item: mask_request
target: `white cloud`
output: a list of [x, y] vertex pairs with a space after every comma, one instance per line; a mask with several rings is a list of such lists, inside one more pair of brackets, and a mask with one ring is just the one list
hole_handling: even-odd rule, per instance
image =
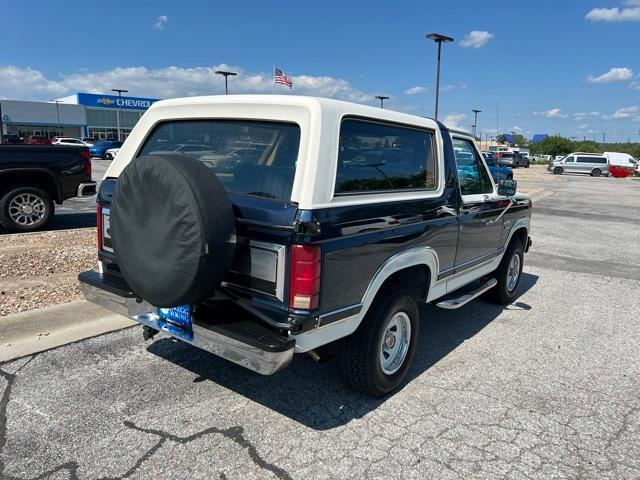
[[[128, 89], [131, 95], [164, 98], [201, 95], [221, 94], [224, 90], [224, 83], [219, 75], [214, 74], [216, 70], [232, 70], [239, 74], [228, 82], [230, 93], [273, 93], [273, 79], [270, 73], [253, 73], [236, 66], [220, 64], [214, 66], [185, 68], [173, 66], [154, 69], [143, 67], [120, 67], [110, 70], [98, 72], [82, 71], [54, 79], [47, 78], [38, 70], [13, 66], [0, 66], [0, 98], [43, 100], [79, 92], [100, 93], [108, 92], [115, 85]], [[292, 93], [297, 94], [327, 97], [363, 103], [373, 103], [373, 95], [368, 95], [351, 85], [348, 81], [336, 77], [299, 75], [293, 77], [294, 87]], [[277, 93], [289, 93], [289, 89], [276, 88]]]
[[586, 124], [582, 124], [577, 127], [580, 129], [585, 129], [590, 125]]
[[168, 22], [168, 17], [165, 15], [160, 15], [156, 20], [156, 21], [153, 25], [153, 27], [159, 30], [163, 30]]
[[595, 78], [591, 75], [587, 78], [587, 82], [594, 83], [607, 83], [630, 80], [633, 76], [633, 71], [626, 67], [613, 67], [607, 72]]
[[518, 126], [514, 126], [509, 129], [509, 132], [513, 132], [517, 134], [521, 134], [523, 133], [523, 129]]
[[461, 47], [465, 47], [480, 48], [487, 44], [487, 43], [496, 36], [486, 31], [472, 31], [464, 37], [460, 42]]
[[594, 111], [590, 112], [578, 112], [573, 114], [574, 118], [578, 121], [579, 121], [600, 116], [600, 112]]
[[640, 90], [640, 81], [637, 80], [633, 80], [629, 85], [629, 87], [635, 90]]
[[444, 118], [444, 122], [448, 127], [455, 128], [464, 128], [459, 124], [468, 117], [463, 113], [453, 113], [448, 115]]
[[620, 8], [616, 7], [612, 8], [596, 8], [589, 11], [585, 17], [586, 20], [594, 21], [611, 22], [640, 21], [640, 6], [636, 6], [639, 2], [624, 2], [632, 7], [628, 8]]
[[616, 112], [611, 115], [603, 116], [607, 120], [617, 120], [624, 119], [637, 118], [640, 111], [640, 107], [636, 106], [631, 106], [618, 109]]
[[409, 95], [413, 95], [427, 92], [428, 90], [426, 87], [422, 86], [414, 86], [404, 91], [405, 94]]
[[556, 119], [563, 118], [567, 118], [568, 116], [566, 113], [562, 112], [562, 110], [558, 108], [554, 108], [547, 111], [538, 112], [534, 112], [534, 115], [539, 115], [544, 116], [548, 118]]

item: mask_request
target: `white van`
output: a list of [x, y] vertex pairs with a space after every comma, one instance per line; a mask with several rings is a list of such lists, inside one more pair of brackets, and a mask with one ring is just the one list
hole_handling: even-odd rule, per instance
[[637, 161], [630, 155], [626, 153], [614, 152], [604, 152], [604, 156], [608, 159], [610, 165], [621, 167], [625, 167], [633, 169]]

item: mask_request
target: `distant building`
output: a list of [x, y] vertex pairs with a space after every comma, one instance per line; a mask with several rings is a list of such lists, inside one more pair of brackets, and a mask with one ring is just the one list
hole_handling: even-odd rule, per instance
[[532, 138], [532, 143], [538, 143], [546, 139], [550, 135], [546, 134], [535, 134]]
[[0, 127], [4, 136], [15, 135], [25, 138], [32, 135], [51, 138], [55, 136], [104, 138], [118, 138], [118, 111], [122, 139], [126, 138], [142, 115], [157, 99], [100, 94], [78, 93], [59, 99], [59, 103], [10, 100], [0, 100]]

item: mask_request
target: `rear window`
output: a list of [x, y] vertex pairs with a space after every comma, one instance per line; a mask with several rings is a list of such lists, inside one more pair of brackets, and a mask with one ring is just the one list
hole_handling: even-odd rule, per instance
[[300, 129], [298, 125], [287, 123], [255, 121], [217, 120], [198, 120], [196, 121], [173, 121], [160, 124], [153, 130], [145, 142], [138, 156], [162, 153], [180, 154], [200, 161], [214, 172], [229, 192], [285, 200], [290, 200], [300, 140]]

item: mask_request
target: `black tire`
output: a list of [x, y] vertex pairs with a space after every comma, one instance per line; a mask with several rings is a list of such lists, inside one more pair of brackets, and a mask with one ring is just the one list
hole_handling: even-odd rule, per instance
[[602, 172], [600, 169], [596, 168], [591, 172], [591, 176], [596, 177], [597, 177], [601, 176]]
[[[19, 232], [28, 232], [36, 230], [43, 227], [49, 222], [55, 211], [54, 203], [50, 194], [41, 188], [26, 185], [11, 188], [4, 193], [0, 198], [0, 224], [4, 227], [12, 231]], [[19, 201], [21, 196], [27, 203], [27, 206], [35, 207], [39, 211], [31, 215], [27, 212], [22, 214], [15, 210]]]
[[195, 159], [179, 154], [161, 154], [138, 157], [127, 165], [119, 177], [113, 197], [110, 220], [112, 240], [117, 263], [125, 279], [136, 294], [157, 307], [171, 307], [195, 303], [212, 295], [230, 267], [235, 251], [235, 244], [232, 239], [235, 229], [235, 219], [230, 201], [222, 184], [213, 171]]
[[[513, 240], [509, 246], [499, 266], [494, 275], [498, 283], [496, 286], [487, 292], [487, 297], [494, 302], [500, 304], [507, 304], [512, 303], [517, 296], [517, 290], [521, 280], [524, 261], [524, 245], [518, 240]], [[518, 275], [516, 283], [510, 289], [508, 284], [509, 274], [512, 259], [515, 255], [519, 255], [519, 262]]]
[[525, 164], [525, 168], [530, 168], [530, 162], [528, 162]]
[[[340, 368], [344, 381], [355, 390], [374, 397], [381, 397], [397, 389], [404, 379], [413, 359], [419, 334], [419, 314], [416, 302], [407, 292], [401, 289], [392, 289], [380, 293], [370, 308], [358, 329], [351, 335], [343, 340], [340, 346], [339, 355]], [[411, 332], [410, 332], [408, 349], [398, 369], [390, 374], [385, 373], [379, 359], [381, 346], [386, 325], [400, 312], [404, 312], [409, 321]]]
[[508, 174], [506, 177], [507, 180], [513, 180], [513, 174]]
[[560, 167], [556, 167], [553, 169], [553, 173], [557, 175], [559, 175], [563, 174], [563, 169]]

